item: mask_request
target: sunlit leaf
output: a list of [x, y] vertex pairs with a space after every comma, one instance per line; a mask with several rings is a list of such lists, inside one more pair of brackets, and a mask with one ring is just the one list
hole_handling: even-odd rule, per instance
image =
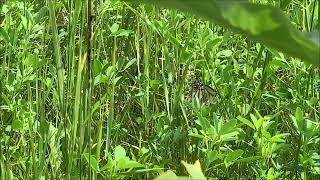
[[120, 159], [117, 164], [116, 166], [116, 170], [128, 169], [140, 167], [143, 167], [143, 165], [135, 161], [131, 160], [130, 161], [128, 157], [125, 158], [121, 159]]
[[291, 135], [288, 133], [281, 133], [283, 134], [278, 134], [272, 137], [271, 136], [271, 140], [270, 138], [271, 142], [274, 142], [281, 143], [285, 142], [285, 138], [284, 140], [285, 137]]
[[257, 119], [253, 114], [250, 114], [251, 120], [253, 121], [254, 127], [255, 125], [256, 130], [259, 130], [263, 122], [263, 118], [261, 118]]
[[255, 129], [255, 126], [248, 120], [244, 118], [240, 117], [237, 118], [237, 119], [246, 125], [253, 129]]
[[125, 149], [121, 146], [117, 146], [114, 151], [114, 157], [115, 161], [120, 161], [118, 160], [122, 159], [126, 157], [126, 153]]
[[153, 180], [173, 180], [178, 179], [178, 178], [175, 173], [170, 170], [168, 170], [168, 171], [162, 174], [158, 177]]
[[183, 166], [184, 165], [192, 179], [196, 179], [200, 180], [204, 179], [204, 180], [206, 179], [201, 169], [201, 166], [199, 161], [198, 160], [194, 163], [196, 164], [189, 164], [183, 161], [182, 162]]
[[110, 28], [111, 33], [113, 34], [117, 32], [119, 28], [119, 25], [116, 23], [114, 23]]

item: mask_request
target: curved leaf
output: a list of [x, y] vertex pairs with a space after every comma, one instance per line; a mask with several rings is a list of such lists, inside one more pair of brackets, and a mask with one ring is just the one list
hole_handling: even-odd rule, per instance
[[178, 9], [202, 17], [226, 27], [249, 38], [286, 53], [291, 56], [300, 58], [304, 61], [320, 67], [320, 48], [318, 44], [307, 38], [304, 34], [297, 30], [283, 14], [280, 9], [272, 6], [266, 5], [252, 4], [245, 0], [126, 0], [126, 1], [157, 5], [165, 7]]
[[233, 165], [234, 161], [241, 157], [244, 152], [243, 150], [239, 149], [234, 151], [233, 151], [228, 154], [224, 160], [224, 162], [226, 166], [227, 167], [229, 167], [232, 163]]
[[206, 180], [206, 178], [203, 173], [201, 169], [201, 166], [199, 160], [198, 160], [194, 163], [196, 164], [189, 164], [183, 161], [182, 162], [183, 166], [184, 165], [192, 179], [202, 180]]

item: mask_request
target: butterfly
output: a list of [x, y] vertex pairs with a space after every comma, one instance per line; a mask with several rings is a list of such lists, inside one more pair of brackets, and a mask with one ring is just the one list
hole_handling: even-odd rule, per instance
[[212, 88], [209, 86], [203, 83], [202, 81], [198, 80], [193, 83], [193, 95], [197, 98], [199, 102], [207, 104], [210, 104], [215, 99], [217, 95], [217, 91]]

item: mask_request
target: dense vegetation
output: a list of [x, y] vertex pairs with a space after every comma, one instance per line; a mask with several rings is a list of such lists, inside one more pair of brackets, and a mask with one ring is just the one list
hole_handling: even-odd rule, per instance
[[[158, 179], [177, 179], [176, 175], [199, 179], [305, 179], [320, 179], [320, 108], [319, 33], [313, 33], [310, 41], [298, 32], [319, 32], [319, 0], [254, 0], [255, 7], [266, 7], [258, 21], [253, 18], [243, 19], [246, 15], [225, 14], [202, 18], [202, 11], [192, 12], [192, 3], [181, 6], [182, 0], [162, 1], [158, 5], [180, 9], [166, 9], [162, 7], [106, 0], [69, 1], [64, 0], [0, 0], [0, 179], [153, 179], [162, 174]], [[270, 28], [270, 20], [265, 20], [268, 15], [268, 8], [277, 9], [288, 21], [282, 19], [286, 27], [293, 27], [295, 31], [289, 29], [283, 34], [272, 33], [259, 35], [259, 30]], [[228, 24], [220, 17], [235, 19], [234, 23]], [[226, 5], [233, 8], [231, 0]], [[202, 4], [201, 8], [211, 7]]]

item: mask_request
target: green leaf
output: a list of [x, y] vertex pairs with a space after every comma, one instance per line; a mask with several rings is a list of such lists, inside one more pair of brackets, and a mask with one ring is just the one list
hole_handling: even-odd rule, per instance
[[150, 80], [150, 87], [154, 89], [155, 89], [159, 88], [160, 84], [160, 80]]
[[256, 130], [259, 130], [263, 122], [263, 118], [261, 118], [257, 119], [253, 114], [250, 114], [251, 120], [253, 121], [254, 127], [255, 125]]
[[242, 162], [243, 163], [247, 163], [252, 162], [258, 160], [262, 158], [261, 156], [254, 156], [250, 157], [242, 158], [238, 160], [235, 161], [238, 163]]
[[273, 6], [268, 5], [254, 4], [244, 0], [125, 0], [131, 2], [136, 2], [161, 6], [165, 7], [178, 9], [207, 19], [213, 22], [217, 23], [245, 36], [259, 42], [283, 52], [291, 56], [300, 58], [304, 61], [320, 67], [320, 62], [319, 51], [320, 47], [295, 28], [281, 10]]
[[108, 76], [101, 74], [97, 75], [94, 79], [94, 84], [95, 86], [100, 84], [103, 83], [107, 82], [109, 80]]
[[130, 66], [136, 62], [137, 62], [137, 59], [135, 58], [131, 60], [130, 60], [127, 64], [122, 71], [124, 71], [130, 67]]
[[112, 34], [117, 37], [126, 36], [126, 37], [129, 36], [130, 33], [132, 33], [132, 31], [123, 29], [121, 29], [119, 30]]
[[159, 176], [160, 177], [158, 177], [153, 180], [173, 180], [178, 179], [178, 178], [175, 173], [170, 170], [167, 171]]
[[12, 129], [15, 130], [22, 130], [24, 125], [23, 121], [22, 121], [18, 119], [14, 119], [12, 123]]
[[229, 153], [224, 160], [224, 162], [226, 166], [227, 167], [229, 167], [232, 163], [233, 165], [234, 161], [241, 157], [241, 156], [244, 152], [243, 150], [239, 149], [237, 150], [236, 150], [232, 152]]
[[123, 29], [119, 29], [119, 25], [116, 23], [114, 23], [110, 28], [111, 34], [114, 36], [118, 37], [125, 36], [129, 36], [129, 34], [133, 31]]
[[23, 59], [23, 64], [29, 67], [31, 67], [35, 69], [37, 69], [45, 65], [46, 63], [47, 65], [47, 60], [44, 60], [40, 59], [38, 55], [34, 54], [31, 54], [33, 55], [29, 55], [24, 61]]
[[143, 165], [135, 161], [131, 160], [130, 161], [128, 157], [126, 157], [121, 159], [117, 162], [116, 169], [117, 170], [130, 169], [132, 168], [143, 167]]
[[272, 141], [270, 142], [280, 143], [284, 143], [285, 141], [286, 140], [282, 138], [286, 138], [284, 137], [291, 135], [288, 133], [281, 133], [283, 134], [278, 134], [274, 136], [270, 139]]
[[97, 74], [102, 72], [103, 66], [103, 64], [98, 59], [94, 59], [93, 62], [93, 69], [94, 75], [98, 75]]
[[196, 119], [196, 123], [200, 125], [202, 129], [206, 132], [209, 131], [210, 127], [211, 128], [210, 122], [204, 117], [200, 116], [198, 119], [197, 121]]
[[48, 14], [48, 10], [49, 10], [47, 6], [45, 6], [41, 8], [34, 16], [34, 20], [36, 24], [40, 23], [44, 20], [46, 15]]
[[233, 132], [221, 135], [220, 138], [220, 139], [222, 142], [231, 141], [237, 140], [238, 139], [237, 135], [240, 133], [237, 131], [235, 131]]
[[270, 133], [264, 130], [262, 130], [262, 132], [263, 136], [269, 140], [270, 140], [271, 136]]
[[218, 52], [216, 56], [219, 57], [226, 58], [231, 56], [232, 55], [232, 51], [230, 50], [224, 50], [219, 52]]
[[295, 112], [295, 116], [293, 117], [292, 118], [294, 126], [295, 126], [300, 133], [303, 133], [305, 128], [304, 129], [305, 123], [305, 121], [303, 116], [303, 112], [300, 107], [297, 107], [297, 108]]
[[95, 172], [99, 172], [100, 170], [99, 171], [99, 166], [98, 162], [94, 156], [92, 155], [89, 156], [89, 153], [86, 153], [83, 155], [86, 161]]
[[0, 28], [0, 37], [1, 37], [6, 41], [4, 42], [9, 43], [10, 41], [10, 39], [6, 31], [1, 27]]
[[116, 23], [114, 23], [110, 28], [111, 33], [113, 34], [117, 32], [119, 28], [119, 25]]
[[240, 117], [237, 118], [237, 119], [246, 125], [253, 129], [255, 129], [255, 126], [248, 120], [244, 118]]
[[190, 137], [199, 138], [199, 139], [203, 139], [206, 137], [204, 136], [199, 134], [193, 133], [189, 134]]
[[222, 135], [227, 134], [233, 132], [237, 132], [236, 126], [237, 124], [237, 120], [233, 119], [234, 120], [231, 120], [226, 123], [220, 128], [219, 135]]
[[198, 160], [194, 163], [196, 164], [189, 164], [183, 161], [182, 162], [183, 166], [184, 165], [192, 179], [196, 179], [200, 180], [204, 179], [205, 180], [206, 178], [203, 173], [201, 169], [201, 166], [199, 160]]
[[114, 160], [116, 161], [120, 161], [118, 160], [122, 159], [126, 158], [126, 153], [125, 149], [121, 146], [117, 146], [114, 151]]
[[213, 162], [218, 159], [218, 152], [214, 150], [215, 151], [209, 150], [207, 153], [207, 160], [209, 164], [212, 162]]

